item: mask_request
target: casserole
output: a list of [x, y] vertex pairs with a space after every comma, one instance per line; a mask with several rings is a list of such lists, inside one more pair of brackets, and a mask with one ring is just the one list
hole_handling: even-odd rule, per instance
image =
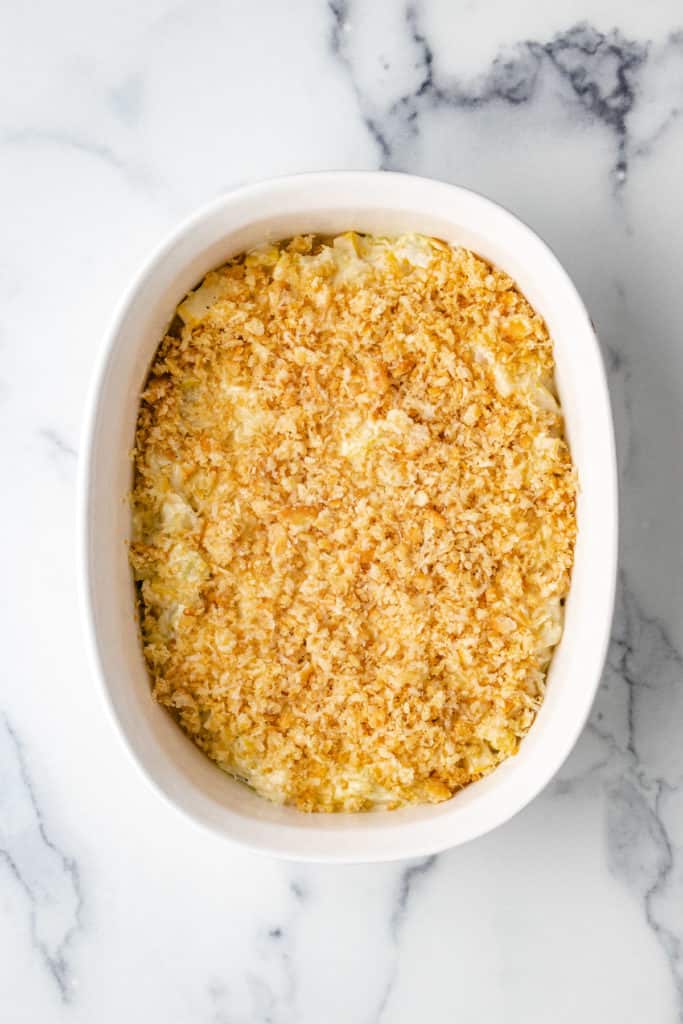
[[[616, 570], [617, 532], [617, 492], [613, 431], [603, 367], [592, 325], [573, 285], [553, 254], [528, 227], [492, 202], [465, 189], [405, 175], [374, 172], [332, 172], [281, 179], [244, 188], [219, 199], [186, 222], [140, 272], [114, 320], [104, 348], [87, 413], [80, 484], [81, 578], [87, 633], [104, 694], [130, 753], [156, 789], [199, 825], [262, 852], [298, 859], [352, 861], [386, 860], [435, 852], [478, 836], [517, 813], [549, 780], [572, 748], [588, 714], [599, 679], [610, 630]], [[152, 357], [179, 300], [211, 269], [255, 245], [305, 232], [330, 236], [350, 229], [384, 235], [420, 232], [472, 250], [510, 275], [547, 324], [554, 343], [556, 381], [565, 418], [565, 429], [579, 477], [578, 532], [571, 589], [566, 603], [564, 634], [551, 664], [544, 704], [518, 755], [444, 803], [369, 814], [315, 815], [271, 804], [221, 772], [196, 749], [162, 708], [152, 701], [135, 619], [134, 591], [127, 560], [130, 513], [127, 503], [132, 471], [130, 458], [139, 398]]]

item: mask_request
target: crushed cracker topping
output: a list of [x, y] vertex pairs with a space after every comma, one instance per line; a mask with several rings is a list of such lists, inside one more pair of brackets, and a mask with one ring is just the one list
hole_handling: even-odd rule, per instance
[[307, 236], [253, 250], [211, 273], [179, 306], [174, 324], [157, 351], [141, 401], [136, 438], [131, 561], [139, 589], [142, 637], [154, 695], [209, 758], [268, 798], [307, 811], [355, 811], [445, 800], [516, 752], [543, 698], [547, 668], [561, 633], [563, 600], [568, 591], [574, 549], [576, 481], [553, 385], [552, 345], [545, 325], [508, 277], [469, 251], [416, 235], [385, 239], [348, 233], [331, 240]]

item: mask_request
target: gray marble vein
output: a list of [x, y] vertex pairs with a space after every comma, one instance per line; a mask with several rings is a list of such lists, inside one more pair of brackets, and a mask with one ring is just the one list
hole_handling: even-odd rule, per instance
[[409, 909], [419, 883], [432, 872], [438, 861], [438, 856], [432, 855], [406, 865], [400, 872], [396, 894], [389, 924], [389, 931], [393, 948], [393, 955], [376, 1010], [369, 1019], [374, 1024], [380, 1024], [385, 1018], [386, 1012], [395, 990], [399, 967], [399, 958], [401, 935]]
[[665, 825], [662, 813], [662, 798], [669, 787], [661, 780], [648, 780], [641, 778], [638, 785], [625, 776], [609, 791], [607, 827], [609, 865], [614, 874], [620, 877], [641, 902], [646, 922], [658, 941], [667, 960], [677, 994], [679, 1018], [683, 1020], [683, 968], [680, 933], [672, 929], [666, 907], [669, 901], [677, 901], [679, 906], [683, 892], [683, 887], [676, 877], [680, 850], [676, 850]]
[[[134, 158], [129, 158], [117, 152], [114, 147], [101, 141], [95, 136], [63, 130], [32, 128], [23, 128], [0, 133], [0, 151], [6, 152], [14, 148], [39, 149], [43, 148], [69, 151], [94, 160], [109, 168], [131, 185], [145, 193], [153, 193], [159, 186], [159, 177]], [[113, 98], [113, 105], [119, 114], [126, 101], [124, 92], [124, 100]]]
[[65, 456], [69, 459], [75, 459], [77, 456], [77, 451], [59, 432], [51, 428], [41, 428], [40, 435], [48, 444], [53, 452], [61, 456]]
[[240, 1004], [240, 1017], [262, 1024], [295, 1024], [297, 1017], [298, 984], [297, 953], [298, 932], [311, 898], [310, 885], [304, 872], [297, 871], [287, 884], [286, 912], [274, 920], [264, 921], [257, 926], [251, 939], [249, 964], [240, 978], [229, 968], [210, 982], [207, 988], [212, 1015], [210, 1019], [218, 1024], [233, 1024], [236, 1004]]
[[[612, 172], [616, 189], [626, 182], [631, 157], [645, 153], [678, 115], [683, 92], [668, 93], [668, 107], [655, 131], [646, 139], [633, 139], [629, 124], [647, 61], [664, 65], [670, 50], [677, 62], [683, 54], [683, 43], [680, 32], [673, 32], [653, 55], [649, 42], [626, 38], [617, 27], [604, 33], [585, 20], [545, 40], [524, 39], [500, 54], [471, 82], [439, 74], [434, 48], [421, 25], [419, 5], [408, 4], [403, 10], [404, 38], [398, 58], [372, 51], [357, 52], [354, 44], [353, 13], [356, 7], [348, 0], [329, 0], [333, 24], [331, 40], [332, 52], [342, 61], [351, 77], [364, 122], [379, 148], [383, 169], [409, 169], [411, 143], [419, 134], [421, 114], [437, 108], [475, 112], [493, 103], [516, 106], [531, 102], [540, 91], [542, 81], [554, 73], [566, 99], [580, 114], [603, 124], [613, 134], [615, 153]], [[411, 55], [410, 91], [402, 91], [406, 80], [405, 45]], [[392, 83], [392, 69], [397, 79]]]
[[31, 941], [54, 981], [63, 1002], [70, 1002], [73, 992], [73, 975], [70, 959], [72, 942], [81, 929], [82, 887], [77, 863], [60, 849], [49, 833], [29, 774], [25, 753], [14, 729], [7, 718], [3, 716], [0, 723], [0, 858], [5, 864], [11, 877], [25, 895], [30, 923]]
[[588, 746], [588, 736], [597, 737], [600, 756], [578, 771], [571, 770], [571, 761], [551, 788], [560, 796], [598, 778], [604, 787], [606, 806], [606, 834], [609, 869], [627, 888], [640, 905], [644, 921], [651, 930], [664, 955], [678, 999], [678, 1015], [683, 1021], [683, 965], [678, 915], [683, 905], [683, 849], [667, 814], [666, 802], [676, 803], [675, 811], [680, 814], [683, 777], [683, 754], [679, 740], [683, 711], [683, 659], [664, 622], [644, 612], [624, 570], [620, 574], [615, 624], [604, 677], [582, 745]]

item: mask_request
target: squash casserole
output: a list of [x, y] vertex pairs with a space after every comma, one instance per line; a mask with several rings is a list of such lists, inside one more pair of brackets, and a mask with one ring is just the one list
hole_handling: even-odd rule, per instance
[[209, 758], [267, 798], [308, 811], [358, 811], [445, 800], [516, 752], [543, 699], [547, 669], [560, 636], [576, 533], [576, 481], [553, 381], [553, 352], [548, 330], [509, 277], [467, 250], [419, 235], [385, 238], [348, 233], [334, 238], [304, 236], [254, 249], [210, 273], [183, 301], [155, 356], [140, 404], [134, 455], [133, 526], [130, 559], [139, 590], [140, 629], [154, 696]]

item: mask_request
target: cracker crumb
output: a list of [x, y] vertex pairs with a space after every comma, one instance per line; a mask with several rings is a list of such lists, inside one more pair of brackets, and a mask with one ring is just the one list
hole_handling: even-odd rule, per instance
[[547, 669], [562, 628], [562, 600], [568, 592], [576, 531], [576, 482], [554, 386], [552, 344], [545, 324], [507, 276], [472, 253], [417, 234], [389, 240], [350, 232], [331, 240], [307, 235], [246, 253], [210, 274], [178, 307], [175, 329], [159, 345], [142, 398], [136, 434], [131, 562], [139, 590], [142, 639], [154, 695], [209, 758], [267, 798], [308, 811], [357, 811], [445, 800], [516, 752], [543, 699]]

